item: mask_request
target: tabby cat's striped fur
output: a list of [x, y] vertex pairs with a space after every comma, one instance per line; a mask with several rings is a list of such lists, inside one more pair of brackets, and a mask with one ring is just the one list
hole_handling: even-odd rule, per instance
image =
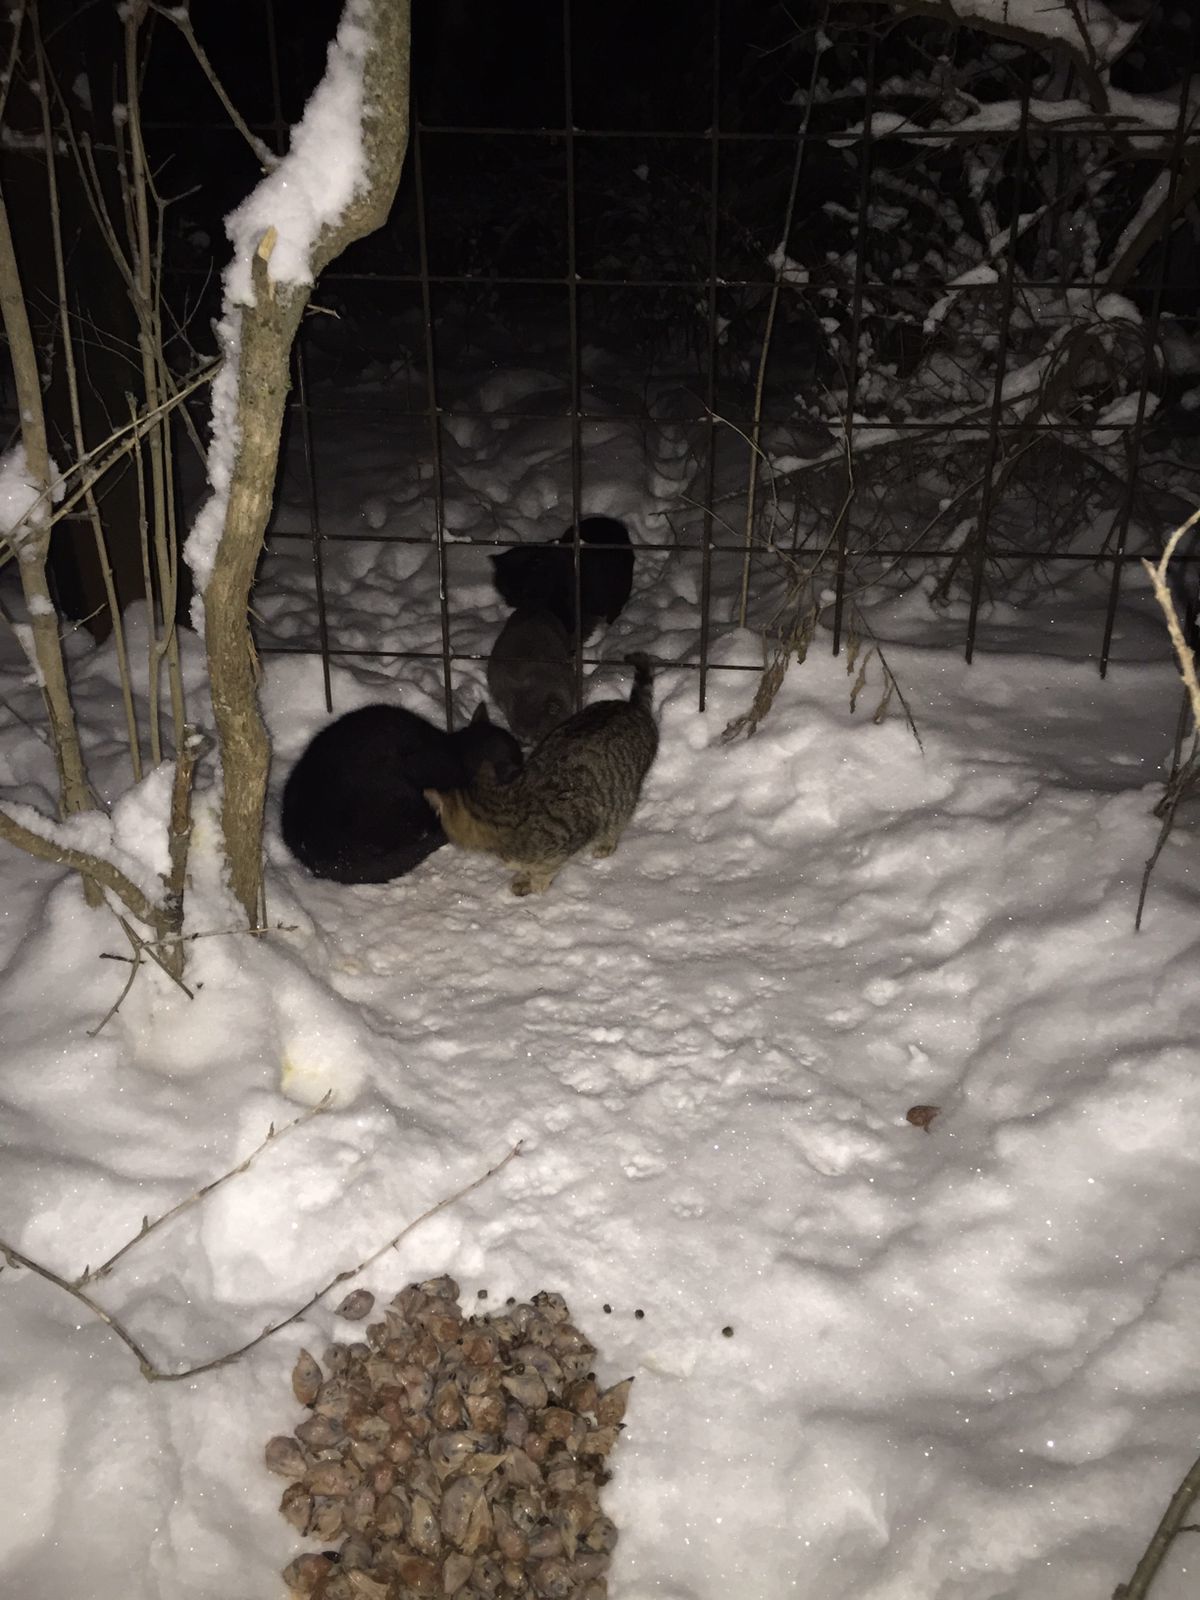
[[552, 730], [529, 755], [519, 776], [504, 785], [494, 782], [485, 767], [467, 787], [452, 791], [424, 791], [450, 840], [461, 847], [492, 852], [517, 873], [510, 884], [514, 894], [544, 893], [566, 861], [591, 845], [594, 857], [611, 855], [638, 802], [641, 786], [658, 748], [658, 731], [652, 713], [652, 667], [646, 655], [627, 657], [636, 674], [630, 699], [597, 701]]

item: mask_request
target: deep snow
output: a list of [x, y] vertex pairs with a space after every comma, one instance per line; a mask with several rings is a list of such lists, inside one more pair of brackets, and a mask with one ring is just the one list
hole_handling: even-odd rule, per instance
[[[494, 1298], [558, 1288], [601, 1353], [601, 1377], [638, 1376], [605, 1504], [620, 1526], [614, 1600], [1094, 1600], [1127, 1576], [1195, 1448], [1200, 1119], [1195, 840], [1186, 815], [1158, 865], [1143, 933], [1131, 921], [1181, 692], [1150, 604], [1131, 594], [1108, 682], [1087, 658], [1105, 585], [1076, 565], [1041, 603], [991, 607], [974, 667], [960, 659], [961, 617], [935, 614], [922, 591], [877, 604], [871, 615], [921, 731], [923, 753], [898, 714], [875, 726], [878, 667], [851, 715], [846, 667], [819, 642], [752, 741], [718, 738], [752, 693], [751, 673], [714, 674], [702, 715], [691, 670], [661, 671], [662, 749], [636, 816], [615, 857], [570, 865], [544, 899], [513, 900], [498, 862], [445, 849], [394, 885], [350, 888], [310, 880], [268, 831], [270, 936], [243, 936], [216, 875], [209, 803], [199, 804], [190, 906], [192, 1002], [148, 969], [98, 1037], [89, 1037], [124, 983], [121, 930], [55, 870], [6, 849], [0, 857], [0, 1104], [5, 1142], [0, 1237], [69, 1277], [109, 1256], [139, 1225], [244, 1158], [266, 1134], [332, 1089], [338, 1104], [269, 1146], [248, 1171], [136, 1247], [94, 1291], [165, 1366], [199, 1361], [240, 1343], [524, 1140], [524, 1153], [492, 1182], [422, 1226], [365, 1278], [380, 1294], [441, 1271]], [[35, 1600], [194, 1600], [282, 1593], [277, 1572], [295, 1551], [261, 1447], [298, 1420], [287, 1377], [297, 1348], [351, 1335], [324, 1306], [235, 1365], [180, 1384], [147, 1384], [114, 1336], [56, 1288], [10, 1268], [0, 1274], [0, 1568], [5, 1592]], [[565, 429], [536, 421], [474, 425], [447, 444], [447, 515], [455, 537], [556, 536], [569, 515]], [[439, 648], [435, 550], [366, 540], [324, 547], [335, 639], [352, 648]], [[341, 434], [325, 423], [324, 520], [332, 534], [429, 531], [422, 462], [362, 418]], [[678, 432], [607, 423], [586, 435], [586, 510], [625, 517], [644, 541], [693, 489]], [[637, 645], [669, 661], [695, 654], [698, 555], [641, 552], [632, 605], [598, 645], [612, 663]], [[20, 651], [0, 639], [0, 784], [6, 799], [51, 808], [52, 761], [22, 721], [38, 704]], [[68, 641], [94, 782], [109, 800], [127, 787], [111, 652]], [[267, 655], [263, 702], [277, 743], [272, 795], [325, 713], [318, 661]], [[333, 668], [335, 710], [389, 695], [437, 717], [441, 667], [367, 656]], [[266, 639], [297, 644], [313, 636], [311, 578], [303, 546], [279, 545], [255, 593]], [[483, 653], [503, 619], [481, 550], [450, 545], [455, 647]], [[117, 809], [115, 842], [157, 871], [164, 777], [155, 773]], [[718, 564], [717, 662], [761, 661], [758, 638], [732, 627], [737, 563]], [[539, 389], [530, 370], [492, 373], [475, 392], [499, 410]], [[1195, 1594], [1195, 1563], [1185, 1536], [1172, 1553], [1154, 1600]], [[460, 718], [482, 692], [483, 662], [459, 665], [452, 688]], [[186, 641], [193, 714], [205, 720], [197, 641]], [[625, 667], [601, 667], [591, 693], [629, 683]], [[941, 1107], [927, 1133], [904, 1119], [918, 1104]]]

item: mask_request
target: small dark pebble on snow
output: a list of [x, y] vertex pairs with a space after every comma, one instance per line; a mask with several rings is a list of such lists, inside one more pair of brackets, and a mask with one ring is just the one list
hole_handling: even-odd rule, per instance
[[639, 1308], [634, 1311], [635, 1319], [639, 1320], [644, 1319], [645, 1313], [643, 1309]]

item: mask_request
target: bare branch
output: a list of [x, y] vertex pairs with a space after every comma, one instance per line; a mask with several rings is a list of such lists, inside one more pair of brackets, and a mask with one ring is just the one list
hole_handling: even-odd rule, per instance
[[1166, 574], [1171, 560], [1185, 534], [1200, 521], [1200, 509], [1196, 509], [1174, 532], [1164, 548], [1160, 561], [1155, 565], [1144, 559], [1142, 564], [1151, 580], [1156, 598], [1165, 616], [1172, 643], [1188, 694], [1195, 722], [1200, 728], [1200, 683], [1197, 679], [1196, 660], [1184, 637], [1181, 623], [1167, 587]]
[[330, 1090], [319, 1102], [279, 1129], [271, 1124], [265, 1137], [240, 1164], [195, 1191], [170, 1209], [153, 1220], [143, 1219], [142, 1228], [97, 1268], [87, 1268], [75, 1281], [75, 1287], [82, 1287], [108, 1275], [116, 1263], [136, 1244], [165, 1223], [202, 1200], [232, 1178], [245, 1172], [269, 1145], [305, 1124], [328, 1109], [333, 1094]]
[[[143, 950], [141, 941], [132, 938], [131, 945], [134, 953], [130, 963], [130, 971], [116, 999], [105, 1014], [94, 1028], [87, 1030], [88, 1038], [96, 1038], [111, 1019], [116, 1015], [132, 988], [143, 961]], [[123, 924], [127, 933], [130, 931], [127, 924]]]
[[[181, 1381], [230, 1364], [275, 1334], [300, 1319], [332, 1289], [361, 1273], [389, 1250], [395, 1248], [421, 1224], [465, 1197], [496, 1175], [521, 1153], [522, 1142], [518, 1141], [502, 1159], [473, 1181], [430, 1207], [393, 1237], [357, 1264], [338, 1273], [293, 1313], [268, 1327], [243, 1345], [219, 1357], [179, 1371], [169, 1372], [157, 1367], [119, 1321], [103, 1308], [79, 1285], [87, 1276], [73, 1283], [18, 1251], [0, 1237], [0, 1251], [11, 1266], [24, 1267], [62, 1289], [86, 1307], [118, 1336], [137, 1359], [140, 1371], [147, 1381]], [[136, 1238], [144, 1237], [147, 1227]]]
[[[788, 250], [791, 237], [801, 171], [812, 108], [816, 100], [817, 81], [822, 51], [814, 52], [802, 123], [797, 132], [789, 192], [785, 208], [774, 278], [769, 297], [755, 384], [750, 440], [751, 450], [744, 530], [744, 550], [738, 616], [738, 627], [745, 627], [751, 572], [751, 561], [760, 458], [765, 459], [760, 448], [765, 381], [782, 287], [789, 269]], [[823, 37], [828, 18], [828, 0], [821, 18], [819, 37]], [[771, 488], [777, 504], [776, 484], [772, 475]]]
[[51, 596], [46, 570], [50, 528], [43, 509], [49, 490], [51, 473], [38, 366], [5, 203], [0, 194], [0, 308], [8, 341], [20, 416], [27, 471], [33, 483], [46, 491], [28, 515], [20, 539], [18, 567], [27, 606], [60, 781], [60, 802], [65, 815], [87, 809], [90, 803], [86, 773], [72, 707], [56, 612]]
[[170, 931], [164, 908], [154, 904], [146, 894], [112, 863], [84, 851], [60, 844], [28, 828], [0, 808], [0, 839], [13, 844], [38, 858], [56, 865], [68, 866], [99, 887], [110, 891], [126, 906], [133, 916], [162, 935]]
[[161, 1376], [142, 1348], [118, 1321], [84, 1291], [48, 1268], [21, 1253], [1, 1238], [0, 1251], [10, 1267], [23, 1267], [57, 1286], [81, 1303], [109, 1328], [127, 1347], [135, 1357], [143, 1376], [149, 1381]]
[[[1172, 533], [1156, 566], [1144, 559], [1142, 564], [1151, 580], [1157, 601], [1163, 612], [1184, 683], [1193, 723], [1193, 747], [1188, 760], [1173, 770], [1167, 783], [1165, 793], [1156, 810], [1162, 819], [1156, 842], [1144, 868], [1134, 922], [1135, 931], [1140, 930], [1151, 877], [1160, 855], [1172, 831], [1178, 806], [1200, 776], [1200, 744], [1196, 738], [1200, 726], [1200, 683], [1197, 679], [1195, 654], [1188, 645], [1166, 581], [1169, 564], [1185, 534], [1200, 521], [1200, 508]], [[1181, 743], [1177, 739], [1177, 755]]]
[[[1103, 113], [1109, 110], [1108, 92], [1101, 73], [1096, 69], [1094, 48], [1089, 33], [1077, 25], [1075, 38], [1068, 24], [1053, 35], [1019, 25], [996, 13], [979, 12], [970, 4], [955, 4], [955, 0], [868, 0], [868, 3], [885, 5], [900, 17], [919, 16], [931, 18], [953, 26], [976, 29], [1023, 45], [1045, 55], [1064, 52], [1076, 71], [1094, 110]], [[1059, 4], [1054, 7], [1056, 15], [1067, 13], [1066, 5]], [[1122, 46], [1122, 53], [1137, 34], [1132, 31]], [[1106, 68], [1111, 66], [1115, 53], [1103, 63]], [[834, 0], [835, 4], [845, 4], [847, 0]]]
[[279, 163], [279, 159], [262, 140], [254, 134], [233, 104], [192, 28], [189, 11], [182, 7], [167, 7], [152, 3], [152, 10], [177, 26], [191, 50], [198, 64], [220, 101], [231, 122], [247, 143], [265, 172], [273, 170]]
[[1200, 1459], [1196, 1459], [1185, 1475], [1174, 1495], [1131, 1579], [1127, 1584], [1120, 1584], [1114, 1592], [1113, 1600], [1144, 1600], [1170, 1546], [1176, 1536], [1185, 1529], [1184, 1520], [1200, 1492]]

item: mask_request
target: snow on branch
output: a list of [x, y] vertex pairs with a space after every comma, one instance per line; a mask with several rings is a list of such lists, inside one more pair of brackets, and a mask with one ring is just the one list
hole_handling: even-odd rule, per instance
[[237, 418], [242, 329], [241, 309], [255, 304], [256, 263], [272, 296], [278, 286], [311, 286], [323, 262], [319, 246], [333, 234], [367, 187], [370, 178], [365, 119], [380, 112], [368, 104], [363, 78], [380, 20], [377, 0], [347, 0], [335, 39], [329, 47], [326, 70], [292, 132], [288, 152], [224, 221], [234, 254], [224, 273], [223, 315], [216, 328], [224, 361], [213, 385], [212, 429], [207, 468], [212, 493], [196, 518], [185, 547], [185, 558], [197, 582], [192, 621], [199, 630], [204, 626], [202, 601], [224, 527], [234, 464], [242, 440]]
[[[1151, 155], [1167, 149], [1180, 117], [1178, 95], [1138, 94], [1108, 90], [1108, 108], [1099, 111], [1079, 98], [1049, 99], [1032, 96], [1028, 102], [1027, 125], [1035, 129], [1071, 129], [1077, 125], [1081, 132], [1104, 134], [1121, 140], [1133, 154]], [[870, 137], [875, 141], [900, 137], [907, 143], [941, 149], [969, 134], [1013, 134], [1022, 124], [1022, 100], [1007, 98], [988, 102], [975, 101], [968, 112], [917, 122], [911, 114], [878, 109], [869, 120]], [[868, 126], [861, 119], [843, 129], [847, 143], [862, 137]], [[1193, 128], [1188, 143], [1200, 142], [1200, 130]], [[959, 90], [960, 103], [968, 98]]]
[[[0, 535], [17, 551], [32, 524], [45, 525], [45, 486], [29, 468], [24, 443], [19, 440], [0, 460]], [[48, 458], [51, 483], [51, 496], [55, 501], [63, 498], [61, 476], [52, 458]]]
[[249, 598], [273, 502], [293, 343], [317, 275], [347, 246], [385, 223], [398, 186], [409, 135], [410, 0], [345, 0], [339, 31], [329, 51], [326, 71], [293, 134], [288, 154], [226, 221], [235, 254], [225, 273], [220, 335], [223, 366], [214, 383], [212, 431], [206, 465], [212, 492], [193, 525], [183, 553], [196, 581], [191, 617], [205, 639], [222, 774], [221, 824], [233, 890], [253, 925], [259, 920], [262, 886], [261, 838], [270, 747], [257, 700], [256, 662], [248, 625]]
[[366, 158], [363, 145], [364, 67], [372, 36], [367, 25], [373, 8], [369, 0], [348, 0], [334, 43], [329, 46], [326, 70], [291, 135], [289, 152], [226, 219], [226, 229], [235, 251], [225, 279], [227, 304], [250, 305], [255, 300], [250, 265], [266, 232], [275, 230], [267, 267], [269, 282], [311, 285], [314, 277], [313, 250], [321, 230], [337, 223], [366, 182]]
[[157, 930], [166, 929], [162, 882], [146, 875], [141, 866], [114, 844], [111, 820], [100, 812], [79, 812], [62, 822], [51, 820], [29, 806], [11, 803], [0, 811], [0, 838], [47, 862], [68, 866], [115, 895], [141, 922]]
[[[1102, 75], [1129, 47], [1140, 28], [1140, 21], [1124, 21], [1100, 0], [870, 0], [887, 6], [901, 16], [913, 15], [929, 17], [948, 23], [976, 27], [1035, 49], [1058, 48], [1066, 51], [1079, 71], [1094, 110], [1108, 110], [1110, 96]], [[846, 4], [848, 0], [832, 0], [833, 5]]]
[[1139, 29], [1141, 23], [1122, 20], [1100, 0], [947, 0], [947, 7], [962, 21], [1012, 29], [1081, 51], [1100, 67], [1109, 65], [1124, 53]]

